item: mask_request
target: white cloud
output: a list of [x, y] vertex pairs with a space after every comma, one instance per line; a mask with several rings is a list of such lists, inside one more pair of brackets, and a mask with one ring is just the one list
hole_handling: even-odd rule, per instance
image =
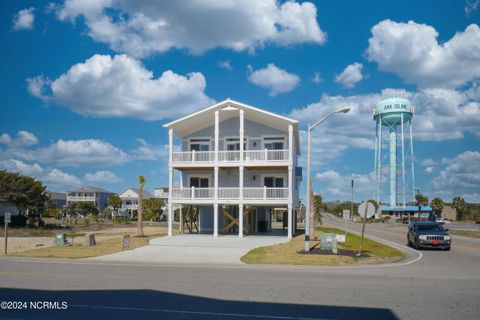
[[429, 174], [433, 173], [434, 172], [434, 168], [433, 166], [429, 166], [425, 168], [425, 172]]
[[140, 144], [140, 146], [130, 152], [133, 159], [140, 160], [165, 160], [168, 156], [168, 145], [153, 145], [149, 144], [143, 139], [137, 139]]
[[0, 144], [8, 145], [8, 146], [12, 147], [16, 147], [29, 146], [34, 145], [38, 143], [38, 141], [37, 137], [33, 134], [29, 132], [22, 130], [18, 132], [16, 137], [12, 138], [9, 134], [5, 133], [0, 136]]
[[327, 36], [320, 28], [316, 19], [317, 14], [315, 5], [309, 2], [299, 3], [290, 0], [282, 4], [274, 0], [259, 1], [255, 0], [232, 1], [153, 1], [67, 0], [56, 8], [58, 20], [75, 22], [79, 16], [83, 17], [90, 37], [99, 42], [108, 44], [110, 48], [118, 52], [124, 52], [136, 57], [142, 57], [167, 51], [173, 48], [186, 49], [196, 55], [213, 48], [222, 47], [238, 51], [247, 50], [251, 51], [271, 43], [282, 46], [286, 46], [304, 43], [323, 43]]
[[207, 106], [213, 104], [214, 100], [205, 95], [206, 82], [204, 76], [197, 72], [191, 73], [186, 76], [179, 75], [169, 70], [165, 71], [160, 77], [154, 78], [153, 73], [145, 68], [140, 62], [125, 55], [117, 55], [112, 58], [108, 55], [94, 55], [83, 63], [76, 64], [58, 78], [52, 81], [47, 80], [41, 76], [27, 79], [28, 88], [31, 94], [46, 101], [70, 108], [72, 111], [85, 115], [92, 115], [102, 117], [131, 117], [149, 120], [157, 120], [186, 114]]
[[64, 172], [58, 169], [52, 169], [52, 170], [42, 177], [39, 178], [43, 181], [48, 187], [48, 185], [59, 186], [78, 186], [82, 185], [82, 183], [80, 179], [73, 175]]
[[33, 29], [35, 16], [34, 13], [35, 8], [34, 7], [30, 7], [30, 8], [20, 10], [14, 17], [12, 21], [12, 27], [14, 31]]
[[233, 68], [231, 64], [230, 60], [225, 60], [223, 61], [219, 61], [217, 64], [219, 68], [225, 69], [232, 72]]
[[322, 76], [321, 78], [321, 73], [319, 72], [315, 72], [314, 75], [313, 79], [312, 77], [312, 82], [317, 83], [317, 84], [323, 81]]
[[12, 159], [7, 160], [0, 160], [0, 170], [5, 170], [11, 172], [17, 172], [27, 176], [30, 176], [38, 179], [44, 183], [50, 191], [63, 191], [69, 187], [78, 186], [82, 184], [81, 180], [75, 176], [64, 172], [58, 169], [46, 170], [37, 163], [29, 164], [20, 160]]
[[[443, 159], [442, 162], [445, 166], [434, 179], [430, 182], [429, 186], [433, 193], [443, 195], [444, 199], [448, 201], [455, 196], [462, 195], [477, 202], [480, 201], [480, 197], [478, 197], [478, 192], [480, 189], [480, 152], [476, 151], [466, 151], [453, 158], [447, 159]], [[477, 197], [475, 198], [475, 193]]]
[[359, 63], [355, 62], [355, 63], [349, 65], [343, 70], [341, 74], [337, 75], [335, 78], [335, 82], [341, 83], [344, 86], [348, 88], [352, 88], [360, 81], [364, 78], [362, 71], [363, 65]]
[[0, 160], [0, 169], [5, 170], [11, 172], [17, 172], [25, 175], [32, 176], [37, 176], [42, 174], [43, 173], [43, 169], [39, 164], [35, 163], [30, 165], [30, 164], [25, 163], [22, 161], [14, 159], [8, 159], [6, 160]]
[[373, 174], [361, 174], [343, 175], [333, 170], [328, 170], [316, 174], [314, 177], [315, 181], [318, 182], [315, 193], [320, 193], [326, 199], [336, 199], [349, 198], [351, 195], [351, 180], [354, 179], [354, 194], [355, 196], [354, 201], [369, 199], [371, 199], [373, 194]]
[[424, 159], [420, 162], [422, 166], [433, 166], [437, 165], [437, 162], [434, 160], [430, 158], [425, 158], [427, 159]]
[[377, 63], [382, 70], [396, 73], [406, 81], [424, 88], [438, 87], [443, 88], [456, 88], [480, 77], [480, 27], [476, 24], [472, 24], [467, 27], [464, 32], [458, 32], [449, 40], [442, 44], [437, 41], [438, 32], [431, 26], [410, 21], [406, 23], [399, 23], [389, 20], [383, 20], [371, 29], [372, 36], [369, 40], [369, 46], [366, 52], [368, 59]]
[[84, 181], [88, 183], [118, 183], [122, 181], [116, 174], [110, 171], [98, 171], [94, 173], [87, 173], [84, 178]]
[[14, 158], [18, 158], [29, 161], [36, 161], [42, 163], [73, 167], [82, 166], [111, 166], [126, 163], [129, 159], [129, 155], [123, 151], [113, 146], [109, 143], [101, 140], [92, 139], [76, 140], [64, 140], [60, 139], [46, 147], [41, 147], [34, 149], [10, 147], [4, 150], [0, 149], [0, 159]]
[[270, 90], [269, 96], [274, 96], [280, 93], [283, 93], [291, 91], [297, 86], [301, 79], [296, 74], [290, 73], [277, 67], [273, 63], [269, 63], [266, 68], [261, 69], [253, 71], [249, 65], [249, 73], [250, 73], [248, 77], [249, 81], [263, 88]]
[[466, 16], [468, 17], [472, 13], [478, 9], [480, 5], [480, 0], [467, 0], [465, 4], [465, 8], [464, 8]]

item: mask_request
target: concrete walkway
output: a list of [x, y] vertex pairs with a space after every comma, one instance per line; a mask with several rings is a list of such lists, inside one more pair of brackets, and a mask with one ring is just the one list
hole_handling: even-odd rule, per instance
[[251, 236], [240, 238], [235, 235], [231, 235], [215, 237], [211, 235], [192, 234], [169, 237], [161, 237], [150, 240], [150, 245], [128, 251], [120, 252], [99, 257], [91, 258], [88, 260], [128, 262], [155, 263], [190, 264], [242, 264], [240, 258], [245, 254], [254, 248], [287, 242], [290, 240], [285, 236]]

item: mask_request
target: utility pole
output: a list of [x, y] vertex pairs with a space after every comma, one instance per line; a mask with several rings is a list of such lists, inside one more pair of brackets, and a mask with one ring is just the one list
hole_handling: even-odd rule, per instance
[[4, 254], [7, 255], [7, 251], [8, 245], [7, 247], [8, 239], [8, 223], [12, 222], [11, 221], [11, 213], [9, 212], [5, 212], [4, 217], [4, 222], [5, 226], [4, 235], [5, 239], [4, 244]]
[[351, 215], [353, 218], [353, 205], [354, 189], [354, 181], [352, 178], [351, 183]]

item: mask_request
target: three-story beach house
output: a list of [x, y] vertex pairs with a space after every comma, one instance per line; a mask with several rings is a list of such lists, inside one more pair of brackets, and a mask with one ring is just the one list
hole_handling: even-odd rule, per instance
[[[241, 237], [245, 235], [261, 232], [272, 232], [272, 218], [274, 209], [283, 208], [288, 213], [285, 217], [287, 227], [286, 235], [291, 238], [294, 234], [296, 213], [299, 209], [299, 190], [301, 179], [301, 168], [296, 166], [300, 154], [298, 121], [250, 106], [233, 100], [228, 99], [207, 108], [164, 125], [169, 130], [169, 198], [168, 235], [172, 235], [174, 207], [180, 206], [184, 212], [190, 212], [189, 220], [194, 219], [195, 231], [202, 233], [210, 233], [214, 236], [221, 234], [237, 234]], [[174, 146], [174, 135], [176, 140], [181, 146]]]

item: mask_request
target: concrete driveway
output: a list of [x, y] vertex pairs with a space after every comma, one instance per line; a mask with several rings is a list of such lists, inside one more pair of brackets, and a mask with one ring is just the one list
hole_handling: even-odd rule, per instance
[[191, 234], [186, 235], [179, 235], [171, 237], [161, 237], [150, 240], [150, 245], [135, 249], [94, 258], [88, 260], [127, 262], [158, 263], [187, 264], [242, 264], [240, 258], [249, 251], [255, 248], [281, 243], [288, 242], [287, 236], [251, 236], [240, 238], [234, 235], [230, 235], [215, 237], [211, 235]]

